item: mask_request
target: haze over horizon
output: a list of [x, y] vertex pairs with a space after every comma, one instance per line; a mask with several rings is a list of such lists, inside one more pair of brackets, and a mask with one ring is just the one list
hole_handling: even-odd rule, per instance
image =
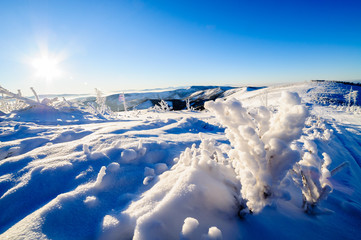
[[0, 2], [0, 74], [0, 85], [14, 91], [21, 89], [26, 96], [29, 87], [34, 87], [40, 94], [55, 93], [90, 93], [95, 87], [105, 91], [171, 87], [195, 85], [239, 85], [252, 84], [256, 85], [303, 81], [314, 79], [324, 79], [350, 81], [361, 79], [361, 2], [349, 0], [343, 1], [263, 1], [143, 1], [136, 0], [118, 1], [74, 1], [17, 0]]

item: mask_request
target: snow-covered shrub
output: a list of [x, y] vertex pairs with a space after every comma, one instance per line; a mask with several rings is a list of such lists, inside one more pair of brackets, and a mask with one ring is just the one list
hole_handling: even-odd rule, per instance
[[319, 118], [316, 119], [315, 117], [311, 116], [306, 120], [306, 124], [307, 128], [303, 130], [306, 135], [308, 140], [312, 140], [319, 139], [323, 141], [329, 141], [331, 138], [333, 134], [333, 129], [328, 128], [324, 120]]
[[42, 99], [41, 104], [47, 105], [50, 106], [54, 106], [54, 102], [55, 104], [58, 100], [58, 98], [56, 97], [51, 99], [47, 98]]
[[11, 99], [7, 98], [4, 96], [2, 96], [0, 100], [0, 111], [4, 112], [5, 113], [9, 113], [13, 111], [23, 109], [29, 105], [26, 104], [22, 101], [18, 99]]
[[175, 165], [169, 170], [160, 175], [155, 184], [150, 190], [144, 193], [138, 201], [133, 202], [123, 214], [127, 214], [132, 219], [137, 219], [134, 225], [134, 239], [202, 239], [203, 234], [206, 239], [218, 239], [223, 234], [214, 227], [208, 230], [210, 226], [217, 226], [220, 230], [238, 208], [237, 198], [239, 190], [239, 183], [236, 178], [233, 168], [224, 162], [224, 157], [218, 145], [214, 145], [215, 141], [211, 139], [203, 139], [199, 147], [194, 144], [191, 148], [187, 148], [175, 161]]
[[167, 102], [162, 99], [161, 100], [158, 104], [160, 105], [156, 105], [153, 107], [153, 111], [154, 110], [158, 112], [167, 112], [171, 110], [171, 108], [168, 104]]
[[294, 182], [301, 188], [303, 197], [303, 206], [304, 210], [308, 213], [312, 213], [317, 205], [321, 200], [326, 199], [328, 195], [332, 190], [332, 185], [328, 179], [331, 177], [331, 172], [326, 168], [331, 164], [331, 159], [327, 153], [323, 153], [321, 159], [318, 155], [317, 145], [312, 141], [306, 140], [304, 146], [306, 150], [303, 156], [301, 161], [294, 165], [292, 174]]
[[107, 110], [107, 106], [105, 102], [106, 100], [104, 96], [103, 95], [103, 94], [99, 89], [95, 88], [96, 96], [96, 98], [97, 110], [99, 114], [104, 115], [104, 112], [105, 114]]
[[9, 113], [16, 110], [20, 110], [25, 108], [29, 106], [37, 105], [39, 103], [29, 99], [28, 99], [22, 96], [21, 92], [19, 89], [17, 94], [13, 93], [6, 89], [0, 86], [0, 92], [2, 95], [0, 99], [0, 111], [1, 111], [5, 113]]
[[355, 114], [361, 114], [361, 107], [356, 105], [353, 105], [349, 107], [348, 106], [336, 105], [334, 105], [330, 106], [339, 111], [345, 111]]
[[95, 115], [101, 118], [107, 119], [110, 117], [114, 117], [114, 114], [110, 107], [106, 105], [106, 99], [103, 95], [103, 94], [99, 89], [95, 88], [96, 95], [96, 99], [95, 104], [93, 103], [88, 103], [88, 107], [87, 111], [94, 115]]
[[194, 111], [194, 109], [191, 105], [190, 103], [190, 99], [188, 97], [186, 100], [186, 105], [187, 111]]
[[6, 113], [9, 113], [16, 110], [21, 110], [30, 107], [30, 108], [34, 106], [42, 106], [42, 107], [46, 106], [55, 107], [57, 102], [58, 102], [58, 98], [55, 98], [51, 99], [45, 98], [40, 101], [38, 94], [36, 92], [33, 87], [30, 88], [33, 93], [35, 98], [36, 98], [36, 101], [23, 97], [20, 90], [19, 89], [17, 94], [13, 93], [6, 89], [0, 86], [0, 94], [1, 92], [2, 96], [0, 99], [0, 111], [2, 111]]
[[[219, 163], [222, 165], [228, 165], [228, 162], [223, 153], [220, 147], [217, 147], [214, 139], [203, 139], [201, 134], [200, 136], [202, 139], [201, 143], [197, 149], [194, 144], [191, 148], [187, 148], [180, 156], [179, 161], [188, 166], [190, 165], [199, 167], [207, 169], [211, 166], [215, 166]], [[178, 159], [175, 160], [178, 161]]]
[[316, 213], [318, 210], [318, 205], [321, 200], [326, 199], [328, 195], [332, 190], [332, 185], [329, 179], [332, 176], [343, 169], [349, 163], [345, 162], [329, 172], [328, 168], [331, 163], [331, 159], [327, 153], [319, 153], [317, 147], [317, 141], [328, 141], [332, 138], [333, 130], [328, 127], [323, 119], [312, 116], [306, 120], [306, 127], [304, 130], [305, 135], [302, 137], [304, 153], [303, 152], [301, 161], [295, 164], [293, 170], [290, 172], [293, 180], [300, 189], [301, 189], [303, 197], [303, 208], [308, 213]]
[[306, 108], [301, 104], [301, 100], [297, 93], [283, 92], [280, 101], [280, 106], [277, 113], [270, 112], [267, 108], [263, 107], [258, 108], [256, 112], [250, 112], [237, 100], [233, 99], [225, 101], [217, 100], [214, 102], [206, 102], [205, 108], [214, 113], [222, 125], [226, 127], [225, 133], [231, 144], [232, 148], [228, 154], [242, 186], [240, 194], [240, 199], [245, 199], [247, 207], [253, 212], [260, 212], [264, 206], [272, 203], [275, 198], [289, 198], [289, 194], [281, 188], [281, 183], [287, 173], [300, 158], [300, 153], [290, 148], [292, 141], [300, 138], [308, 112]]
[[347, 103], [347, 110], [350, 111], [350, 107], [351, 107], [353, 101], [353, 105], [356, 105], [357, 95], [358, 95], [358, 91], [353, 90], [351, 86], [350, 92], [347, 94], [345, 94], [344, 98], [346, 99]]

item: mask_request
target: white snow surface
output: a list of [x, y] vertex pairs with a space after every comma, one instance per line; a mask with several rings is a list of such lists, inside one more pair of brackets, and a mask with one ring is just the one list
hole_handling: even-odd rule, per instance
[[185, 111], [157, 112], [144, 110], [123, 112], [111, 120], [99, 119], [83, 116], [81, 111], [65, 112], [35, 108], [0, 116], [0, 239], [231, 239], [358, 239], [361, 233], [361, 114], [357, 107], [347, 108], [340, 103], [328, 102], [330, 92], [342, 97], [349, 92], [349, 86], [334, 83], [306, 82], [251, 90], [243, 87], [221, 99], [206, 104], [206, 111]]

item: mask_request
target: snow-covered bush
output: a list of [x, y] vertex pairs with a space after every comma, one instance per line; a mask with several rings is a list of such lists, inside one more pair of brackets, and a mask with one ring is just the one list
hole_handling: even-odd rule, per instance
[[110, 117], [114, 117], [114, 114], [110, 107], [106, 105], [106, 99], [103, 95], [103, 94], [99, 89], [95, 88], [96, 95], [96, 99], [95, 104], [93, 103], [88, 103], [88, 107], [87, 111], [94, 115], [95, 115], [101, 118], [108, 119], [109, 115]]
[[186, 100], [186, 107], [187, 111], [194, 111], [194, 109], [191, 105], [190, 103], [190, 99], [188, 97]]
[[327, 153], [319, 153], [316, 141], [329, 141], [333, 136], [333, 130], [328, 127], [323, 119], [317, 118], [310, 116], [306, 122], [306, 127], [304, 130], [305, 135], [302, 136], [303, 146], [302, 160], [294, 165], [293, 169], [290, 173], [293, 180], [300, 189], [301, 189], [303, 197], [303, 207], [306, 212], [312, 214], [318, 211], [318, 205], [321, 200], [326, 199], [328, 195], [332, 190], [332, 184], [328, 179], [348, 165], [346, 161], [331, 171], [327, 170], [331, 163], [331, 159]]
[[22, 97], [21, 91], [19, 89], [17, 94], [13, 93], [6, 89], [0, 86], [0, 92], [2, 95], [0, 99], [0, 111], [4, 112], [5, 113], [9, 113], [15, 110], [20, 110], [32, 105], [37, 105], [38, 103], [32, 100]]
[[168, 112], [172, 109], [168, 104], [167, 102], [162, 99], [160, 100], [162, 101], [158, 102], [158, 106], [157, 104], [152, 107], [149, 109], [150, 111], [161, 112]]
[[28, 98], [22, 96], [21, 92], [19, 89], [17, 94], [13, 93], [6, 89], [0, 86], [0, 92], [2, 95], [0, 99], [0, 111], [7, 113], [17, 110], [25, 109], [26, 108], [36, 106], [46, 106], [55, 107], [56, 103], [58, 102], [58, 98], [55, 98], [51, 99], [45, 98], [40, 101], [39, 97], [34, 88], [32, 87], [30, 88], [33, 93], [36, 100], [37, 101], [34, 101]]
[[304, 129], [304, 133], [307, 135], [307, 139], [310, 140], [321, 139], [319, 140], [325, 141], [329, 141], [331, 138], [333, 134], [333, 130], [327, 127], [325, 122], [323, 119], [317, 118], [317, 119], [312, 116], [306, 120], [306, 127], [308, 127]]
[[217, 100], [214, 102], [206, 102], [205, 108], [214, 113], [222, 125], [226, 127], [225, 133], [231, 144], [232, 148], [228, 153], [233, 166], [242, 186], [240, 194], [240, 199], [244, 199], [249, 210], [256, 213], [261, 211], [264, 206], [272, 203], [274, 199], [281, 198], [289, 199], [289, 194], [282, 189], [281, 184], [287, 173], [300, 158], [300, 154], [298, 151], [291, 149], [291, 142], [300, 138], [308, 112], [306, 108], [302, 105], [300, 97], [295, 93], [283, 92], [280, 101], [280, 107], [276, 113], [271, 112], [267, 108], [263, 107], [258, 108], [257, 111], [249, 112], [238, 100], [232, 99], [227, 101]]
[[361, 107], [356, 105], [353, 105], [349, 107], [348, 106], [336, 105], [331, 105], [331, 107], [339, 111], [344, 111], [349, 112], [355, 114], [361, 114]]
[[331, 164], [331, 159], [327, 153], [322, 154], [323, 158], [322, 159], [318, 156], [318, 152], [316, 144], [312, 141], [307, 141], [306, 139], [304, 146], [306, 150], [303, 156], [301, 161], [294, 165], [292, 174], [294, 182], [301, 188], [303, 197], [303, 206], [304, 210], [308, 213], [312, 213], [317, 205], [321, 200], [326, 199], [328, 195], [332, 190], [332, 185], [329, 180], [331, 176], [331, 172], [326, 168]]
[[[169, 170], [157, 177], [157, 181], [153, 187], [148, 191], [144, 193], [138, 201], [133, 202], [123, 214], [129, 215], [130, 219], [136, 219], [133, 239], [222, 239], [222, 233], [221, 231], [224, 227], [224, 223], [228, 221], [230, 216], [234, 215], [238, 208], [237, 196], [239, 191], [239, 185], [232, 167], [224, 162], [224, 156], [221, 152], [222, 147], [215, 144], [215, 139], [203, 139], [199, 147], [194, 144], [191, 148], [187, 148], [175, 161], [175, 165]], [[144, 175], [153, 174], [153, 170], [145, 168]]]
[[347, 110], [349, 111], [353, 101], [353, 105], [357, 105], [356, 104], [357, 99], [358, 91], [353, 90], [351, 86], [350, 92], [347, 94], [345, 94], [344, 98], [346, 99], [347, 103]]
[[107, 106], [105, 102], [106, 100], [104, 96], [103, 95], [103, 94], [99, 89], [95, 88], [96, 95], [96, 99], [97, 109], [98, 113], [102, 115], [107, 112]]
[[13, 111], [23, 109], [29, 105], [26, 104], [22, 101], [18, 99], [15, 99], [7, 98], [3, 95], [0, 100], [0, 111], [4, 112], [5, 113], [9, 113]]

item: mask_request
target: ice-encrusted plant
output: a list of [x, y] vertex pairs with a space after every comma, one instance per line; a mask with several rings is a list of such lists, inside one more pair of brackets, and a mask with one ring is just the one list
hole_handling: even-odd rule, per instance
[[10, 91], [0, 86], [0, 92], [2, 95], [0, 102], [0, 110], [6, 113], [9, 113], [15, 110], [20, 110], [25, 108], [29, 106], [35, 106], [40, 104], [39, 102], [23, 97], [20, 90], [19, 89], [17, 94]]
[[194, 111], [194, 109], [191, 105], [190, 100], [188, 97], [186, 100], [186, 107], [187, 111]]
[[305, 150], [306, 150], [301, 160], [297, 163], [295, 165], [291, 174], [294, 181], [300, 188], [302, 192], [303, 198], [303, 209], [308, 213], [314, 213], [317, 206], [320, 201], [327, 198], [328, 194], [332, 191], [332, 185], [329, 180], [331, 173], [328, 169], [331, 162], [331, 159], [327, 153], [322, 153], [322, 158], [318, 157], [318, 152], [316, 144], [312, 141], [306, 140], [304, 144]]
[[347, 111], [350, 111], [350, 109], [353, 101], [353, 105], [356, 105], [357, 101], [357, 99], [358, 91], [353, 90], [351, 86], [350, 92], [346, 94], [345, 94], [344, 98], [346, 99], [347, 103]]
[[170, 109], [170, 108], [167, 102], [162, 99], [159, 103], [161, 110], [166, 112], [171, 110]]
[[103, 95], [103, 94], [99, 89], [95, 88], [96, 96], [96, 98], [97, 110], [99, 114], [103, 115], [107, 110], [106, 100], [104, 96]]
[[113, 117], [114, 117], [114, 113], [113, 112], [106, 103], [106, 98], [103, 94], [99, 89], [95, 88], [96, 96], [95, 104], [93, 103], [88, 103], [88, 112], [90, 112], [92, 114], [102, 118], [107, 119], [108, 116]]
[[58, 100], [58, 98], [49, 99], [47, 98], [43, 98], [40, 102], [40, 100], [38, 95], [33, 87], [30, 88], [33, 93], [36, 100], [36, 101], [30, 99], [22, 96], [21, 92], [19, 89], [17, 94], [14, 93], [0, 86], [0, 92], [2, 96], [0, 100], [0, 110], [9, 113], [16, 110], [21, 110], [27, 108], [31, 108], [35, 106], [50, 107], [55, 107], [56, 104], [55, 104]]
[[171, 108], [168, 104], [167, 102], [162, 99], [158, 102], [158, 105], [156, 105], [150, 110], [153, 110], [157, 112], [167, 112], [171, 110]]
[[255, 112], [250, 112], [242, 105], [240, 101], [233, 99], [227, 101], [217, 100], [214, 102], [207, 102], [204, 107], [214, 113], [222, 125], [226, 127], [225, 133], [231, 144], [232, 148], [228, 154], [233, 166], [242, 186], [240, 194], [240, 200], [244, 199], [249, 210], [256, 213], [261, 211], [263, 207], [272, 203], [274, 199], [281, 198], [289, 198], [289, 194], [282, 188], [282, 182], [289, 170], [292, 169], [293, 165], [300, 160], [300, 153], [296, 150], [291, 149], [291, 143], [300, 138], [304, 126], [308, 111], [301, 103], [300, 97], [295, 93], [283, 92], [280, 101], [280, 106], [277, 112], [271, 112], [266, 107], [261, 107]]

